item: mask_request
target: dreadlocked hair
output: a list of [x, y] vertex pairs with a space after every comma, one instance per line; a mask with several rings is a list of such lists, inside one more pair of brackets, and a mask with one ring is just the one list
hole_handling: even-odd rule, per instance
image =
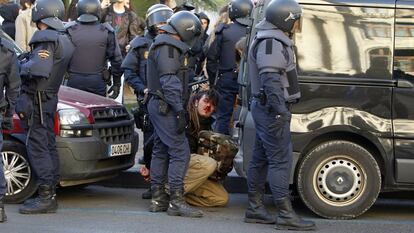
[[187, 111], [189, 116], [190, 134], [197, 134], [200, 130], [201, 126], [200, 125], [200, 117], [198, 114], [197, 106], [196, 103], [204, 96], [210, 101], [212, 105], [217, 106], [219, 97], [218, 93], [214, 89], [211, 89], [207, 90], [202, 90], [196, 93], [193, 93], [190, 97], [187, 107]]

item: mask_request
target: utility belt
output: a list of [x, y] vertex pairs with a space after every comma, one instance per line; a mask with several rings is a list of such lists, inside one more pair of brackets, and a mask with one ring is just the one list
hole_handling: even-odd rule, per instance
[[218, 77], [222, 77], [225, 74], [230, 73], [234, 74], [232, 76], [233, 79], [237, 79], [238, 75], [238, 73], [237, 69], [233, 68], [234, 69], [229, 69], [219, 70], [218, 75]]
[[[265, 106], [267, 105], [267, 97], [263, 88], [262, 87], [259, 91], [259, 93], [252, 94], [252, 99], [257, 101], [260, 105]], [[298, 102], [296, 101], [289, 102], [287, 101], [286, 100], [285, 104], [289, 111], [290, 110], [291, 110], [292, 105]], [[269, 111], [271, 111], [270, 108]]]
[[[46, 102], [51, 99], [57, 97], [57, 93], [56, 92], [48, 91], [36, 91], [36, 98], [34, 98], [35, 100], [35, 104], [37, 104], [40, 102], [38, 101], [45, 102]], [[33, 93], [27, 93], [33, 95], [35, 94]]]
[[167, 102], [164, 95], [163, 94], [160, 90], [155, 90], [157, 91], [151, 91], [149, 94], [151, 98], [158, 99], [159, 101], [158, 111], [161, 115], [165, 115], [164, 116], [168, 114], [170, 107]]
[[69, 74], [79, 75], [80, 76], [94, 75], [101, 76], [102, 80], [109, 86], [113, 85], [112, 84], [112, 72], [111, 67], [106, 68], [106, 67], [101, 71], [86, 72], [72, 71], [70, 69]]

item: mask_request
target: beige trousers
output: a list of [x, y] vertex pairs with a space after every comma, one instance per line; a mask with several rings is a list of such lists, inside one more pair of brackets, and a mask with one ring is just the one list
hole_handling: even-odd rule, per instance
[[223, 206], [227, 204], [229, 199], [229, 196], [227, 192], [224, 188], [222, 184], [216, 181], [208, 179], [212, 174], [215, 170], [217, 166], [217, 162], [213, 159], [207, 156], [200, 155], [196, 154], [192, 154], [190, 160], [188, 169], [186, 175], [184, 179], [184, 192], [186, 200], [189, 204], [202, 207], [214, 207]]

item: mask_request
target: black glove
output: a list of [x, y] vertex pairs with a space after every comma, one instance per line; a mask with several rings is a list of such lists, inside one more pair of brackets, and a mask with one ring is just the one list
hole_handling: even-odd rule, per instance
[[13, 121], [13, 117], [4, 117], [3, 120], [2, 125], [2, 129], [7, 130], [13, 130], [14, 126]]
[[176, 130], [177, 134], [180, 134], [184, 132], [187, 126], [186, 115], [185, 117], [185, 112], [186, 111], [182, 110], [176, 113], [178, 114], [176, 115], [177, 119], [177, 128]]
[[285, 112], [277, 115], [275, 120], [269, 124], [269, 132], [273, 134], [273, 133], [276, 134], [277, 137], [282, 137], [284, 134], [284, 130], [285, 132], [286, 125], [289, 125], [291, 120], [291, 113], [289, 112]]
[[110, 98], [115, 99], [117, 98], [120, 92], [120, 86], [118, 85], [114, 85], [108, 90], [108, 94], [112, 92], [112, 95], [109, 96]]

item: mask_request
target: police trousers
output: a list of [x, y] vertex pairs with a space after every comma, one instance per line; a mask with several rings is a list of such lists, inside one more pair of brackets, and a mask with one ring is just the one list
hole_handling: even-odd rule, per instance
[[292, 159], [292, 148], [290, 126], [290, 122], [287, 121], [277, 126], [270, 124], [275, 121], [277, 113], [274, 111], [269, 113], [267, 107], [262, 105], [254, 99], [251, 105], [251, 111], [256, 129], [256, 137], [253, 152], [252, 159], [249, 164], [247, 178], [248, 188], [249, 192], [263, 192], [265, 187], [266, 177], [268, 178], [270, 188], [274, 198], [279, 199], [287, 196], [289, 191], [289, 176], [291, 171]]
[[184, 179], [184, 192], [186, 201], [190, 204], [195, 206], [206, 207], [216, 207], [225, 206], [228, 202], [229, 198], [229, 194], [225, 189], [222, 184], [214, 180], [210, 180], [209, 177], [215, 172], [217, 165], [217, 161], [207, 156], [200, 155], [196, 154], [192, 154], [190, 160], [188, 169], [186, 175]]
[[[5, 196], [6, 192], [6, 182], [4, 174], [3, 164], [3, 160], [0, 156], [0, 199]], [[1, 131], [0, 133], [0, 151], [2, 150], [3, 144], [3, 135]], [[3, 121], [3, 118], [0, 114], [0, 125], [1, 125]]]
[[55, 94], [42, 103], [43, 123], [42, 125], [39, 108], [39, 103], [35, 103], [32, 123], [29, 127], [29, 130], [26, 143], [28, 156], [32, 167], [34, 170], [38, 178], [38, 184], [56, 185], [59, 181], [59, 159], [56, 147], [55, 134], [54, 130], [55, 122], [55, 115], [58, 99], [57, 94]]
[[237, 73], [233, 72], [227, 72], [220, 75], [217, 84], [217, 90], [219, 94], [219, 100], [218, 105], [216, 111], [216, 115], [215, 132], [228, 135], [230, 134], [230, 130], [236, 97], [238, 93]]
[[184, 132], [178, 135], [176, 131], [177, 125], [176, 113], [171, 110], [165, 115], [159, 114], [159, 99], [151, 98], [148, 104], [148, 110], [154, 129], [154, 144], [153, 148], [150, 173], [151, 179], [151, 187], [153, 188], [165, 185], [167, 181], [171, 190], [183, 190], [183, 184], [185, 173], [186, 173], [190, 157], [190, 151], [188, 141]]

